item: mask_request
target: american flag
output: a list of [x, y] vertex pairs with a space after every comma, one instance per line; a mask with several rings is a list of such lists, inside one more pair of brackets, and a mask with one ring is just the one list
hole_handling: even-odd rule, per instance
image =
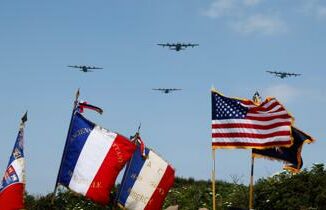
[[292, 144], [291, 127], [293, 119], [281, 104], [274, 98], [268, 98], [259, 105], [250, 100], [231, 98], [226, 97], [215, 91], [212, 91], [212, 148], [263, 148], [279, 146], [289, 146]]

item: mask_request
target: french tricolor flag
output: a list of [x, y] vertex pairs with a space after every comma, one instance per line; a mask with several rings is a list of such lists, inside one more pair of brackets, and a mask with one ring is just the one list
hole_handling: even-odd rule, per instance
[[22, 119], [22, 123], [21, 123], [19, 132], [6, 170], [3, 178], [0, 184], [0, 210], [5, 210], [24, 209], [24, 196], [25, 174], [25, 167], [23, 143], [24, 129], [24, 124], [27, 119], [27, 114], [26, 113]]
[[96, 202], [104, 205], [109, 202], [109, 194], [119, 173], [126, 163], [131, 157], [137, 146], [131, 142], [126, 138], [116, 133], [107, 130], [99, 126], [88, 120], [79, 113], [78, 112], [73, 116], [73, 120], [71, 126], [71, 130], [68, 136], [65, 150], [63, 156], [63, 160], [59, 172], [59, 176], [58, 183], [67, 187], [73, 191], [81, 194]]
[[145, 147], [145, 153], [146, 157], [144, 158], [138, 145], [138, 147], [129, 162], [128, 162], [117, 198], [118, 205], [124, 208], [132, 210], [144, 210], [142, 209], [151, 210], [156, 209], [154, 210], [162, 209], [163, 203], [166, 196], [169, 190], [172, 186], [174, 182], [175, 175], [175, 171], [169, 164], [153, 151]]

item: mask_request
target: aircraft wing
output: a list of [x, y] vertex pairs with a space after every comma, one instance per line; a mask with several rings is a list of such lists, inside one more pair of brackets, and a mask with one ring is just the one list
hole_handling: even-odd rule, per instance
[[82, 66], [74, 65], [69, 65], [66, 67], [77, 68], [82, 68]]
[[192, 47], [199, 46], [199, 44], [192, 44], [188, 43], [190, 44], [182, 44], [183, 47]]
[[285, 73], [282, 72], [274, 71], [266, 71], [266, 72], [277, 75], [281, 75]]
[[102, 69], [104, 68], [92, 66], [90, 66], [85, 68], [90, 69]]
[[167, 43], [168, 44], [156, 44], [163, 47], [170, 47], [175, 45], [171, 44]]
[[300, 76], [302, 74], [294, 73], [288, 73], [289, 75], [296, 76]]
[[189, 44], [189, 46], [193, 47], [198, 46], [200, 45], [198, 44]]

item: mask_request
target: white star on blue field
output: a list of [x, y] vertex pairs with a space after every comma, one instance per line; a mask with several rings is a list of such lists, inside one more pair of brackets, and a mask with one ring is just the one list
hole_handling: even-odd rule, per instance
[[[251, 99], [257, 90], [262, 97], [275, 96], [295, 118], [295, 126], [316, 138], [316, 142], [302, 147], [303, 167], [309, 168], [315, 163], [326, 163], [324, 152], [325, 143], [326, 71], [325, 51], [326, 47], [326, 2], [319, 0], [277, 0], [273, 1], [261, 0], [180, 0], [106, 1], [102, 0], [90, 1], [45, 1], [37, 0], [21, 2], [3, 2], [0, 8], [0, 75], [1, 104], [0, 109], [0, 177], [4, 173], [17, 135], [21, 116], [28, 110], [28, 118], [25, 131], [26, 189], [29, 193], [43, 195], [53, 191], [69, 124], [75, 92], [80, 87], [80, 98], [104, 110], [103, 116], [87, 109], [84, 116], [100, 125], [129, 137], [134, 134], [141, 122], [141, 135], [148, 147], [152, 148], [175, 167], [177, 176], [209, 180], [211, 175], [212, 165], [211, 140], [211, 85], [226, 96]], [[232, 181], [232, 177], [237, 176], [243, 184], [249, 184], [250, 164], [250, 150], [216, 150], [216, 176], [218, 180]], [[270, 176], [282, 170], [282, 162], [257, 159], [255, 163], [255, 179]], [[177, 52], [156, 44], [174, 42], [200, 44]], [[86, 73], [68, 67], [67, 65], [91, 65], [105, 68]], [[281, 71], [303, 74], [297, 77], [278, 78], [265, 71]], [[183, 90], [165, 94], [152, 90], [154, 88], [179, 88]]]

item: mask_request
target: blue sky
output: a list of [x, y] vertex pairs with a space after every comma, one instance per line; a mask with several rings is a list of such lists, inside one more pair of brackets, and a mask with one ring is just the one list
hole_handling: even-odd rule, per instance
[[[227, 96], [250, 98], [257, 89], [263, 97], [275, 95], [295, 118], [295, 125], [313, 136], [318, 141], [303, 148], [304, 167], [310, 168], [313, 163], [326, 163], [326, 157], [323, 153], [326, 146], [324, 122], [326, 116], [325, 81], [326, 3], [320, 0], [271, 0], [196, 0], [162, 1], [151, 0], [137, 1], [65, 1], [61, 0], [49, 2], [37, 0], [25, 2], [4, 2], [0, 8], [0, 67], [1, 115], [0, 128], [0, 174], [4, 172], [17, 134], [19, 121], [26, 109], [29, 113], [25, 134], [25, 147], [27, 190], [34, 194], [44, 194], [53, 191], [68, 128], [73, 100], [77, 88], [81, 88], [81, 98], [104, 109], [103, 116], [88, 111], [85, 116], [104, 127], [127, 136], [133, 135], [139, 124], [142, 124], [141, 135], [146, 144], [158, 152], [175, 167], [177, 176], [210, 179], [211, 169], [211, 118], [210, 89], [212, 85]], [[236, 175], [245, 184], [249, 182], [250, 150], [216, 150], [216, 178], [229, 181]], [[265, 160], [255, 160], [255, 179], [270, 176], [282, 170], [282, 163]], [[199, 43], [199, 47], [179, 52], [171, 51], [155, 44], [176, 41]], [[266, 70], [286, 71], [301, 73], [301, 77], [280, 80], [266, 73]], [[99, 65], [105, 69], [87, 74], [65, 67], [69, 65], [83, 65]], [[150, 89], [164, 87], [182, 88], [185, 90], [165, 95]]]

